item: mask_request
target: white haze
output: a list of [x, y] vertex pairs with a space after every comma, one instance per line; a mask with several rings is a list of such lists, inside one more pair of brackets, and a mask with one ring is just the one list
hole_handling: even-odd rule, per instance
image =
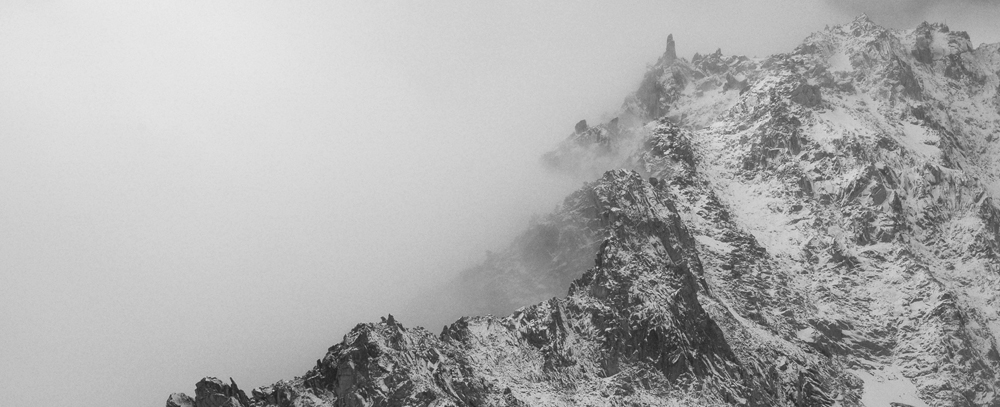
[[[302, 374], [353, 325], [393, 312], [421, 315], [419, 310], [398, 310], [402, 303], [505, 244], [535, 213], [551, 210], [574, 185], [538, 169], [538, 157], [570, 132], [578, 119], [597, 122], [616, 109], [663, 50], [667, 33], [673, 33], [681, 56], [715, 51], [762, 56], [791, 49], [811, 31], [848, 20], [859, 10], [822, 1], [715, 1], [606, 3], [592, 2], [509, 2], [71, 1], [8, 1], [0, 4], [0, 387], [4, 406], [160, 406], [172, 391], [190, 392], [202, 376], [232, 377], [246, 389]], [[948, 18], [953, 28], [969, 30], [974, 42], [997, 41], [988, 12]]]

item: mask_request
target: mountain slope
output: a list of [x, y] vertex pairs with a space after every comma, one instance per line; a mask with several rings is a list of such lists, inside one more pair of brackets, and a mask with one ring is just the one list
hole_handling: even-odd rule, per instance
[[614, 120], [590, 128], [584, 123], [543, 161], [557, 171], [604, 174], [567, 198], [562, 207], [529, 228], [511, 247], [465, 273], [453, 286], [473, 305], [476, 298], [495, 298], [507, 308], [569, 288], [569, 295], [522, 308], [507, 317], [464, 317], [437, 335], [421, 328], [405, 328], [392, 318], [354, 328], [303, 376], [254, 390], [249, 398], [235, 385], [207, 379], [199, 383], [195, 399], [175, 393], [167, 406], [478, 405], [624, 405], [885, 406], [999, 406], [1000, 268], [997, 259], [1000, 212], [993, 200], [1000, 191], [1000, 164], [996, 140], [1000, 126], [1000, 44], [972, 46], [967, 34], [926, 22], [911, 31], [886, 30], [863, 17], [812, 35], [791, 53], [756, 59], [715, 53], [686, 60], [675, 55], [672, 36], [665, 52]]

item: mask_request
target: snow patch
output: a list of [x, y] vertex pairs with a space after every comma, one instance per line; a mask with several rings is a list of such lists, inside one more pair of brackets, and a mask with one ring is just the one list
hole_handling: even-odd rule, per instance
[[830, 67], [830, 70], [835, 71], [853, 72], [854, 68], [847, 53], [840, 49], [839, 48], [837, 52], [830, 56], [828, 63]]
[[[781, 208], [787, 209], [787, 201], [774, 195], [784, 187], [776, 180], [763, 180], [756, 184], [747, 184], [725, 176], [718, 176], [719, 196], [733, 212], [738, 224], [755, 236], [759, 243], [769, 251], [775, 254], [781, 254], [797, 259], [801, 252], [800, 246], [804, 239], [801, 233], [795, 227], [789, 227], [794, 218]], [[714, 170], [706, 167], [706, 172]]]
[[863, 134], [868, 132], [869, 127], [864, 124], [843, 108], [838, 106], [835, 106], [830, 110], [817, 114], [818, 122], [811, 129], [809, 134], [814, 141], [825, 147], [827, 151], [832, 152], [836, 151], [832, 141], [840, 139], [849, 134]]
[[813, 327], [808, 327], [803, 329], [796, 332], [796, 337], [800, 340], [804, 342], [809, 342], [813, 341], [816, 335], [816, 331]]
[[710, 250], [720, 254], [724, 253], [728, 253], [734, 250], [734, 247], [728, 243], [722, 242], [711, 237], [702, 235], [695, 236], [695, 238], [698, 242]]
[[903, 135], [899, 140], [906, 148], [918, 154], [931, 159], [938, 157], [942, 152], [938, 146], [939, 137], [929, 129], [920, 125], [907, 122], [902, 122], [903, 131]]
[[900, 403], [916, 407], [930, 407], [917, 396], [918, 390], [911, 381], [903, 376], [898, 368], [891, 367], [871, 372], [860, 370], [849, 370], [864, 382], [864, 388], [861, 403], [867, 407], [886, 407], [892, 405], [891, 403]]

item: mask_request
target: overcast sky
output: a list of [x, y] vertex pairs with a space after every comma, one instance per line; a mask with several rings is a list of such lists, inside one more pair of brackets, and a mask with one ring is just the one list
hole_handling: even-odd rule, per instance
[[809, 33], [867, 11], [878, 22], [910, 28], [923, 19], [942, 20], [971, 34], [974, 43], [1000, 41], [996, 2], [774, 0], [765, 2], [708, 0], [668, 2], [481, 2], [173, 1], [5, 1], [0, 4], [0, 387], [4, 406], [161, 406], [170, 392], [192, 392], [201, 376], [233, 377], [246, 390], [303, 373], [353, 326], [391, 312], [438, 324], [448, 322], [398, 307], [411, 296], [479, 260], [486, 250], [498, 249], [536, 213], [550, 210], [576, 185], [538, 170], [538, 156], [570, 133], [580, 118], [595, 122], [616, 109], [664, 49], [667, 34], [673, 33], [681, 56], [715, 51], [761, 56], [790, 50]]

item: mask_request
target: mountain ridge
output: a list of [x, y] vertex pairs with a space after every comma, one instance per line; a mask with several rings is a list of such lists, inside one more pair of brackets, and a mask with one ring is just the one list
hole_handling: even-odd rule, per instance
[[600, 177], [569, 196], [560, 208], [532, 225], [509, 248], [463, 274], [452, 287], [472, 313], [488, 313], [474, 303], [488, 297], [498, 310], [529, 303], [505, 317], [464, 317], [436, 335], [422, 328], [405, 328], [391, 316], [378, 323], [359, 324], [303, 376], [246, 392], [213, 378], [198, 382], [195, 398], [172, 394], [167, 407], [430, 405], [644, 405], [863, 406], [999, 406], [1000, 266], [997, 256], [1000, 227], [1000, 161], [995, 140], [1000, 129], [1000, 43], [972, 47], [968, 34], [925, 22], [912, 31], [885, 29], [864, 16], [808, 36], [793, 52], [762, 58], [697, 53], [691, 60], [677, 58], [672, 34], [662, 57], [646, 73], [637, 91], [626, 99], [617, 118], [591, 127], [584, 123], [542, 161], [553, 170]]

